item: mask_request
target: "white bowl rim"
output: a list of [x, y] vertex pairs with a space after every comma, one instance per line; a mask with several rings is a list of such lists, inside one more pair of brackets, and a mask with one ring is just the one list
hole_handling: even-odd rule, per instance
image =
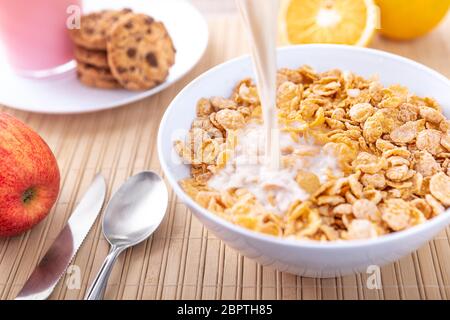
[[[422, 224], [400, 231], [395, 232], [375, 238], [358, 240], [342, 240], [323, 242], [312, 240], [293, 239], [277, 237], [250, 230], [232, 223], [202, 207], [184, 192], [170, 171], [168, 166], [164, 161], [162, 146], [163, 142], [162, 129], [166, 124], [168, 115], [172, 109], [182, 98], [185, 92], [190, 90], [195, 83], [215, 72], [217, 69], [224, 68], [228, 65], [243, 61], [251, 57], [247, 54], [226, 61], [211, 68], [198, 76], [182, 89], [172, 101], [167, 108], [161, 120], [158, 132], [157, 143], [158, 156], [164, 173], [176, 195], [181, 198], [182, 202], [193, 208], [200, 213], [226, 229], [230, 229], [239, 235], [275, 245], [313, 249], [345, 249], [350, 248], [380, 245], [384, 245], [407, 237], [438, 225], [448, 218], [446, 215], [450, 215], [449, 209], [438, 216], [433, 218]], [[401, 56], [376, 49], [336, 44], [304, 44], [277, 48], [277, 52], [293, 50], [297, 50], [301, 48], [314, 48], [328, 50], [332, 49], [345, 50], [371, 54], [375, 56], [380, 56], [411, 65], [411, 67], [416, 68], [431, 75], [444, 83], [450, 88], [450, 80], [446, 77], [438, 72], [424, 65], [410, 59]]]

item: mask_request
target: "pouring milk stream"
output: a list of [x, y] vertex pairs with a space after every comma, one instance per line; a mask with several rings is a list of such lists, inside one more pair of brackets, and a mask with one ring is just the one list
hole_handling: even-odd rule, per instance
[[276, 54], [277, 18], [279, 5], [278, 0], [272, 0], [266, 1], [262, 4], [260, 0], [235, 0], [244, 23], [251, 46], [251, 54], [254, 67], [256, 74], [256, 81], [263, 112], [263, 120], [264, 124], [266, 164], [270, 169], [277, 170], [280, 164], [279, 131], [278, 129], [276, 103], [276, 75], [277, 71]]
[[[253, 194], [267, 211], [279, 214], [285, 212], [293, 202], [299, 200], [303, 201], [308, 199], [309, 195], [295, 180], [299, 170], [306, 170], [316, 175], [322, 184], [326, 181], [330, 170], [339, 176], [336, 159], [328, 154], [321, 148], [312, 142], [302, 138], [294, 142], [288, 132], [280, 131], [278, 125], [278, 118], [276, 104], [276, 77], [277, 73], [276, 54], [276, 34], [278, 7], [278, 0], [236, 0], [239, 9], [248, 33], [251, 46], [252, 58], [256, 75], [256, 81], [263, 114], [263, 125], [256, 123], [250, 123], [238, 133], [238, 144], [235, 149], [233, 157], [224, 168], [215, 174], [208, 182], [209, 187], [218, 190], [227, 190], [231, 188], [244, 188]], [[306, 150], [313, 151], [314, 156], [304, 157], [295, 157], [295, 162], [288, 166], [282, 164], [283, 150]]]

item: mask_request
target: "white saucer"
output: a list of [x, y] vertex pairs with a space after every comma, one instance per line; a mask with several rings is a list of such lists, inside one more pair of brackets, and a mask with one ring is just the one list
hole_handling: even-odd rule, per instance
[[67, 113], [79, 113], [96, 111], [116, 107], [150, 96], [170, 86], [193, 68], [201, 58], [207, 46], [208, 40], [208, 27], [204, 18], [194, 6], [185, 0], [94, 0], [84, 0], [84, 11], [87, 12], [107, 8], [119, 8], [128, 7], [137, 12], [146, 13], [163, 22], [166, 26], [172, 38], [177, 51], [175, 64], [170, 70], [170, 74], [164, 83], [148, 91], [137, 92], [122, 90], [111, 90], [91, 88], [83, 85], [76, 78], [75, 69], [53, 78], [39, 80], [17, 76], [10, 69], [3, 55], [0, 53], [0, 103], [13, 108], [34, 112], [62, 114]]

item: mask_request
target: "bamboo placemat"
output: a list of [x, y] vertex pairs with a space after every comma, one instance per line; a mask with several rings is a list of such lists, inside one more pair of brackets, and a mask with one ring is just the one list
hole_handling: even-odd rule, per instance
[[[106, 294], [107, 299], [414, 299], [448, 299], [450, 295], [450, 230], [446, 229], [433, 240], [412, 254], [399, 261], [381, 268], [382, 290], [367, 289], [367, 273], [329, 279], [303, 278], [261, 266], [249, 259], [243, 257], [210, 234], [171, 192], [169, 208], [163, 223], [151, 239], [123, 253], [112, 272]], [[113, 110], [82, 115], [56, 116], [26, 113], [0, 106], [0, 110], [6, 111], [21, 119], [39, 132], [56, 154], [62, 174], [62, 188], [58, 202], [46, 220], [24, 235], [0, 241], [0, 299], [13, 299], [45, 251], [55, 238], [96, 173], [101, 171], [108, 180], [108, 198], [128, 176], [145, 169], [161, 172], [156, 151], [156, 138], [159, 122], [166, 107], [179, 90], [200, 73], [225, 60], [247, 52], [246, 42], [236, 16], [228, 14], [210, 18], [210, 44], [200, 64], [186, 77], [160, 94], [139, 102]], [[83, 299], [86, 288], [92, 281], [108, 251], [108, 246], [97, 221], [73, 262], [72, 275], [64, 275], [50, 299]], [[445, 23], [427, 37], [411, 42], [399, 43], [377, 38], [372, 46], [409, 57], [432, 67], [450, 78], [450, 16]], [[80, 270], [81, 288], [73, 288], [74, 275]]]

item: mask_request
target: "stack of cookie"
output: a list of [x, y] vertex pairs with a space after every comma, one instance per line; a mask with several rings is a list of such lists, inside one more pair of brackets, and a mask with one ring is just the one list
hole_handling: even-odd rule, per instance
[[104, 89], [125, 88], [131, 90], [144, 90], [149, 89], [161, 83], [167, 78], [169, 71], [175, 60], [175, 50], [171, 39], [163, 23], [155, 20], [146, 14], [133, 13], [129, 8], [118, 11], [114, 10], [105, 10], [92, 13], [82, 16], [80, 28], [71, 30], [70, 35], [75, 45], [75, 58], [77, 62], [77, 74], [80, 81], [86, 85]]

